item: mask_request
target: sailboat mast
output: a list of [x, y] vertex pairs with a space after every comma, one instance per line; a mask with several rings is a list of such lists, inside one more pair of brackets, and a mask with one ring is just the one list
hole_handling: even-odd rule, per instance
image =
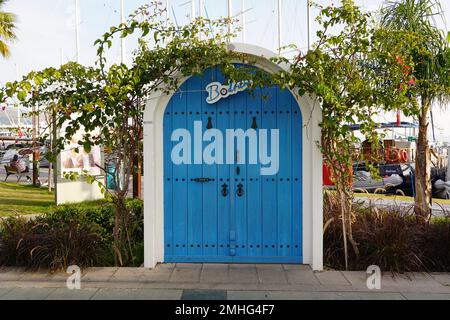
[[201, 19], [203, 16], [203, 12], [205, 4], [204, 5], [204, 0], [199, 0], [199, 5], [198, 14]]
[[191, 21], [194, 22], [196, 17], [196, 13], [195, 0], [191, 0]]
[[79, 64], [80, 62], [80, 48], [79, 29], [79, 1], [77, 0], [75, 0], [75, 27], [76, 45], [76, 60]]
[[282, 0], [278, 0], [278, 47], [279, 53], [281, 53], [282, 41], [283, 43], [282, 36]]
[[[122, 64], [125, 63], [125, 38], [121, 37], [121, 62]], [[123, 24], [125, 23], [124, 6], [124, 0], [120, 0], [120, 5], [121, 23]]]
[[241, 4], [242, 18], [242, 40], [244, 44], [246, 41], [246, 21], [245, 4], [245, 0], [241, 0]]
[[170, 14], [169, 9], [170, 11], [170, 0], [166, 0], [166, 26], [167, 28], [169, 24]]
[[231, 20], [232, 16], [232, 0], [227, 0], [227, 9], [228, 23], [228, 32], [231, 33], [232, 31], [232, 24]]

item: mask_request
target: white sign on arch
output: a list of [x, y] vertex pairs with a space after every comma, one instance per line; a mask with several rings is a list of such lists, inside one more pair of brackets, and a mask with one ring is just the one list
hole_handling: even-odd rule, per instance
[[219, 82], [211, 82], [206, 88], [207, 93], [208, 91], [208, 96], [206, 100], [207, 104], [215, 104], [220, 100], [236, 94], [240, 92], [245, 91], [250, 83], [249, 81], [242, 81], [240, 82], [232, 82], [229, 84], [224, 85]]

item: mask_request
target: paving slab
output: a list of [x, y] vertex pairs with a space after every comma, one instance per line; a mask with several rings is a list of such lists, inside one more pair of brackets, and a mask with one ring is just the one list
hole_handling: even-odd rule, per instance
[[65, 288], [67, 287], [65, 282], [56, 282], [48, 281], [44, 282], [36, 281], [2, 281], [4, 282], [0, 282], [0, 288]]
[[230, 300], [247, 300], [251, 301], [260, 300], [269, 300], [269, 293], [264, 291], [228, 291], [227, 294], [227, 299]]
[[98, 290], [99, 289], [89, 289], [71, 290], [63, 288], [59, 288], [50, 293], [50, 295], [46, 297], [46, 300], [90, 300], [95, 294]]
[[92, 300], [178, 300], [181, 298], [182, 292], [181, 290], [175, 290], [135, 289], [123, 289], [119, 290], [115, 289], [99, 289], [96, 293], [92, 298]]
[[181, 299], [182, 291], [177, 289], [173, 290], [151, 289], [140, 289], [135, 292], [134, 300], [179, 300]]
[[441, 288], [444, 286], [443, 285], [434, 279], [430, 274], [424, 273], [407, 273], [406, 275], [409, 279], [412, 286], [416, 288], [426, 288], [430, 289], [435, 288]]
[[224, 270], [228, 271], [229, 267], [229, 265], [227, 264], [203, 264], [203, 266], [202, 270]]
[[229, 281], [230, 283], [243, 284], [255, 284], [259, 283], [258, 277], [257, 273], [256, 268], [232, 268], [230, 265], [229, 274]]
[[272, 291], [268, 291], [264, 292], [260, 291], [228, 291], [228, 300], [405, 300], [405, 297], [399, 293], [365, 293], [343, 292], [294, 292]]
[[70, 276], [72, 274], [65, 272], [60, 271], [58, 272], [51, 273], [51, 275], [49, 279], [49, 281], [59, 282], [63, 282], [65, 283]]
[[320, 283], [316, 276], [315, 276], [313, 271], [298, 270], [292, 269], [294, 270], [287, 270], [285, 271], [289, 284], [298, 285], [320, 285]]
[[283, 265], [277, 264], [260, 264], [256, 265], [257, 270], [271, 270], [282, 271], [284, 270]]
[[328, 285], [333, 286], [337, 285], [342, 286], [349, 286], [351, 285], [340, 271], [328, 271], [324, 272], [315, 272], [314, 274], [317, 278], [319, 281], [321, 285], [328, 286]]
[[111, 289], [101, 288], [103, 289], [99, 289], [91, 299], [94, 300], [134, 300], [138, 289]]
[[367, 286], [367, 273], [363, 271], [341, 271], [344, 276], [350, 283], [353, 287], [360, 289], [368, 289]]
[[445, 286], [450, 286], [450, 274], [446, 273], [431, 273], [431, 275], [434, 279], [440, 283]]
[[434, 278], [431, 275], [423, 273], [418, 273], [396, 274], [386, 273], [382, 275], [381, 287], [382, 285], [382, 290], [394, 290], [400, 292], [404, 291], [408, 292], [420, 290], [424, 292], [446, 291], [450, 289], [440, 283]]
[[175, 269], [192, 269], [196, 270], [198, 269], [202, 269], [203, 265], [204, 264], [198, 263], [177, 263], [175, 267]]
[[[38, 270], [40, 271], [28, 272], [24, 272], [22, 278], [21, 276], [20, 281], [44, 281], [42, 282], [49, 281], [53, 276], [53, 274], [48, 271]], [[67, 278], [69, 275], [66, 276], [66, 277]]]
[[256, 265], [254, 264], [230, 264], [229, 267], [230, 270], [256, 270]]
[[117, 272], [119, 268], [88, 268], [90, 269], [83, 270], [83, 275], [81, 279], [82, 281], [97, 282], [105, 282], [111, 279], [115, 272]]
[[142, 268], [119, 268], [112, 276], [109, 280], [110, 281], [131, 282], [139, 282], [143, 275], [146, 269]]
[[11, 288], [0, 288], [0, 298], [7, 293], [13, 289]]
[[23, 277], [25, 272], [25, 268], [0, 268], [0, 281], [16, 281], [21, 279], [21, 277]]
[[410, 292], [406, 293], [402, 293], [404, 297], [408, 300], [443, 300], [447, 301], [450, 300], [450, 294], [427, 293], [421, 293]]
[[387, 289], [395, 290], [401, 288], [408, 288], [412, 287], [412, 283], [411, 280], [407, 276], [398, 274], [394, 275], [390, 273], [383, 273], [382, 276], [381, 281], [382, 289], [386, 290]]
[[154, 270], [167, 269], [174, 269], [176, 265], [175, 263], [161, 263], [163, 264], [158, 264], [154, 269]]
[[177, 266], [173, 271], [171, 276], [170, 278], [170, 282], [187, 282], [191, 283], [200, 282], [200, 278], [201, 268], [180, 268]]
[[288, 264], [287, 264], [283, 264], [285, 265], [282, 265], [285, 270], [295, 270], [308, 271], [312, 271], [312, 270], [311, 266], [307, 265]]
[[56, 290], [55, 288], [14, 288], [8, 292], [2, 296], [1, 295], [0, 300], [43, 300], [49, 296], [52, 292]]
[[143, 282], [169, 282], [169, 280], [174, 270], [175, 269], [169, 268], [158, 268], [153, 270], [149, 269], [144, 269], [141, 275], [140, 281]]
[[269, 298], [273, 300], [405, 300], [404, 296], [399, 293], [388, 293], [374, 292], [372, 293], [364, 292], [301, 292], [269, 292]]
[[281, 285], [288, 284], [288, 281], [285, 272], [282, 268], [280, 269], [263, 269], [257, 268], [258, 277], [261, 284], [277, 284]]
[[121, 282], [110, 281], [106, 282], [81, 282], [81, 288], [84, 289], [117, 289], [121, 290], [134, 289], [140, 289], [144, 288], [144, 283], [140, 282]]
[[224, 290], [183, 290], [183, 293], [181, 297], [181, 300], [195, 301], [205, 301], [222, 300], [226, 300], [227, 298], [227, 292]]
[[[130, 299], [130, 295], [135, 299], [159, 299], [166, 294], [170, 299], [176, 296], [180, 299], [184, 289], [185, 297], [192, 299], [210, 294], [212, 299], [214, 294], [219, 295], [226, 291], [231, 292], [230, 298], [249, 299], [292, 299], [296, 300], [315, 299], [351, 300], [366, 299], [418, 299], [433, 298], [445, 300], [450, 296], [450, 273], [414, 273], [400, 274], [383, 273], [381, 282], [382, 288], [378, 291], [370, 291], [366, 285], [366, 272], [327, 271], [323, 272], [313, 272], [308, 266], [298, 265], [283, 265], [269, 264], [265, 265], [243, 264], [171, 264], [169, 265], [158, 265], [155, 269], [135, 268], [92, 268], [84, 270], [82, 280], [82, 291], [75, 293], [66, 289], [66, 281], [69, 275], [63, 272], [55, 273], [41, 272], [27, 272], [22, 268], [0, 268], [0, 297], [7, 298], [12, 294], [17, 299], [28, 297], [34, 299], [77, 299], [84, 300], [94, 297], [108, 299]], [[104, 290], [99, 293], [98, 288]]]
[[206, 269], [204, 268], [201, 272], [200, 278], [200, 282], [203, 283], [227, 283], [229, 277], [228, 273], [228, 269]]

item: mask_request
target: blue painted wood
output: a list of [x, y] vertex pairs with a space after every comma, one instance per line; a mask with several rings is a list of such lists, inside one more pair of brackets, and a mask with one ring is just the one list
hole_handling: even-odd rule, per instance
[[[173, 184], [173, 213], [173, 240], [174, 246], [173, 251], [175, 255], [187, 255], [188, 239], [188, 221], [187, 217], [188, 207], [188, 193], [187, 172], [188, 165], [173, 165], [172, 168], [173, 176], [172, 180]], [[172, 130], [181, 129], [185, 129], [187, 126], [186, 107], [187, 103], [187, 95], [182, 93], [176, 96], [173, 102], [172, 115]], [[186, 83], [180, 87], [180, 91], [186, 91]]]
[[[247, 153], [246, 155], [248, 164], [247, 167], [246, 187], [247, 199], [247, 225], [248, 235], [247, 240], [247, 256], [257, 257], [262, 256], [262, 209], [261, 186], [261, 179], [263, 178], [260, 173], [261, 167], [259, 163], [255, 165], [248, 162], [249, 160], [249, 144], [247, 144]], [[254, 124], [256, 124], [256, 130], [263, 129], [261, 112], [262, 108], [261, 89], [256, 89], [254, 95], [246, 95], [247, 99], [247, 105], [246, 126], [243, 128], [251, 129]]]
[[[203, 256], [203, 205], [203, 186], [199, 183], [191, 183], [191, 179], [195, 179], [203, 176], [203, 165], [194, 163], [188, 166], [188, 175], [187, 177], [188, 185], [188, 249], [189, 255], [196, 256]], [[202, 86], [202, 79], [197, 76], [186, 82], [186, 89], [188, 92], [183, 93], [187, 98], [187, 128], [192, 136], [194, 132], [194, 121], [202, 121], [202, 107], [203, 94], [196, 89]], [[194, 145], [192, 145], [192, 150], [193, 152]]]
[[[219, 187], [217, 181], [217, 165], [203, 165], [203, 177], [212, 179], [211, 182], [203, 184], [203, 237], [204, 241], [203, 254], [207, 256], [212, 256], [217, 255], [217, 239], [218, 229], [217, 218], [218, 208], [217, 204], [219, 192]], [[206, 103], [207, 94], [203, 94], [201, 103], [202, 109], [203, 130], [207, 132], [207, 125], [210, 119], [213, 127], [212, 129], [217, 128], [217, 114], [218, 110], [217, 106], [212, 107]], [[205, 71], [201, 88], [205, 88], [211, 82], [210, 79], [217, 78], [217, 69]], [[205, 146], [210, 143], [204, 143]]]
[[163, 126], [164, 142], [164, 190], [164, 208], [165, 212], [164, 217], [165, 225], [164, 229], [165, 249], [165, 253], [169, 256], [173, 254], [173, 181], [173, 165], [171, 161], [167, 161], [171, 156], [171, 150], [173, 145], [170, 141], [170, 137], [172, 132], [172, 114], [173, 104], [176, 100], [177, 93], [175, 94], [169, 104], [165, 113]]
[[290, 92], [286, 91], [277, 91], [277, 126], [280, 131], [280, 168], [278, 176], [278, 186], [277, 190], [278, 194], [277, 205], [278, 203], [278, 256], [289, 256], [291, 251], [292, 227], [292, 180], [292, 173], [291, 126], [291, 117], [292, 119], [291, 109]]
[[[260, 177], [263, 181], [262, 194], [263, 236], [263, 256], [276, 256], [278, 251], [278, 226], [277, 212], [278, 204], [277, 181], [277, 176]], [[263, 101], [263, 111], [262, 127], [269, 130], [278, 128], [277, 123], [277, 89], [273, 87], [265, 90], [263, 94], [267, 97]], [[270, 137], [272, 136], [268, 134], [268, 150], [271, 150], [272, 146]]]
[[302, 256], [303, 251], [302, 244], [302, 238], [303, 234], [302, 229], [303, 225], [302, 214], [302, 194], [303, 190], [302, 185], [302, 163], [303, 153], [302, 148], [303, 126], [301, 114], [297, 101], [291, 95], [292, 124], [292, 137], [291, 139], [292, 147], [292, 211], [293, 217], [292, 224], [292, 256]]
[[[231, 194], [233, 189], [232, 190], [231, 172], [232, 166], [226, 165], [225, 152], [223, 160], [224, 165], [217, 165], [218, 188], [217, 201], [218, 206], [217, 211], [217, 257], [229, 257], [230, 249], [228, 246], [230, 245], [230, 238], [232, 198]], [[230, 99], [223, 99], [218, 102], [216, 106], [217, 112], [217, 124], [216, 128], [222, 132], [226, 132], [226, 130], [233, 127], [232, 120], [232, 116], [230, 113]], [[226, 80], [220, 72], [216, 72], [215, 75], [218, 76], [214, 79], [208, 79], [208, 83], [216, 80], [222, 83]], [[222, 189], [225, 184], [229, 194], [225, 196], [222, 195]], [[207, 94], [205, 92], [205, 100]]]
[[[230, 96], [212, 105], [206, 103], [206, 85], [215, 81], [227, 83], [220, 71], [214, 69], [205, 71], [203, 75], [190, 78], [172, 98], [165, 113], [164, 124], [164, 158], [165, 262], [275, 263], [302, 263], [302, 117], [296, 101], [288, 91], [282, 91], [275, 87], [267, 88], [252, 95], [246, 92]], [[188, 129], [194, 140], [194, 121], [203, 121], [203, 132], [207, 130], [206, 125], [210, 119], [214, 129], [220, 130], [224, 136], [224, 146], [227, 129], [250, 129], [256, 120], [257, 129], [280, 129], [280, 172], [274, 176], [260, 176], [261, 164], [248, 164], [249, 156], [249, 144], [241, 151], [236, 143], [233, 150], [226, 151], [245, 159], [246, 164], [196, 164], [176, 166], [172, 164], [170, 156], [174, 143], [170, 141], [172, 130], [179, 128]], [[239, 183], [243, 186], [244, 194], [241, 198], [236, 195]], [[200, 177], [212, 179], [207, 183], [200, 183], [192, 180]], [[226, 198], [222, 194], [222, 187], [226, 183], [228, 191]], [[268, 132], [269, 150], [271, 150], [270, 131]], [[192, 141], [192, 155], [194, 150], [194, 141]], [[209, 144], [204, 142], [203, 147]]]
[[264, 256], [260, 257], [248, 256], [244, 256], [237, 258], [229, 256], [228, 257], [212, 256], [165, 256], [165, 262], [168, 263], [247, 263], [268, 264], [272, 263], [295, 264], [300, 264], [303, 260], [302, 256], [283, 257], [277, 256]]

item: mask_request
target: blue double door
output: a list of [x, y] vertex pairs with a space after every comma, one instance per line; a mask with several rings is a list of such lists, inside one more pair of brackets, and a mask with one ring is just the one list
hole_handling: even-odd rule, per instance
[[[186, 81], [174, 95], [165, 111], [164, 122], [164, 218], [165, 262], [232, 263], [302, 263], [302, 121], [300, 109], [290, 92], [273, 87], [251, 93], [246, 91], [231, 95], [212, 104], [207, 103], [208, 94], [205, 89], [211, 82], [226, 83], [219, 69], [205, 70], [202, 76], [193, 77]], [[252, 129], [259, 133], [263, 129], [267, 130], [267, 154], [274, 152], [271, 137], [275, 129], [279, 132], [279, 158], [278, 169], [275, 174], [263, 175], [261, 169], [267, 167], [267, 163], [249, 163], [251, 146], [248, 139], [244, 147], [236, 141], [232, 147], [226, 143], [226, 130]], [[195, 143], [199, 144], [198, 127], [201, 122], [203, 135], [210, 130], [223, 132], [223, 163], [206, 164], [195, 155]], [[191, 140], [184, 144], [191, 150], [179, 152], [184, 162], [174, 161], [174, 147], [178, 152], [182, 137], [173, 134], [178, 128], [190, 133]], [[201, 142], [202, 150], [209, 146], [213, 140]], [[226, 161], [230, 153], [234, 159], [234, 164]], [[260, 148], [263, 142], [257, 141]]]

